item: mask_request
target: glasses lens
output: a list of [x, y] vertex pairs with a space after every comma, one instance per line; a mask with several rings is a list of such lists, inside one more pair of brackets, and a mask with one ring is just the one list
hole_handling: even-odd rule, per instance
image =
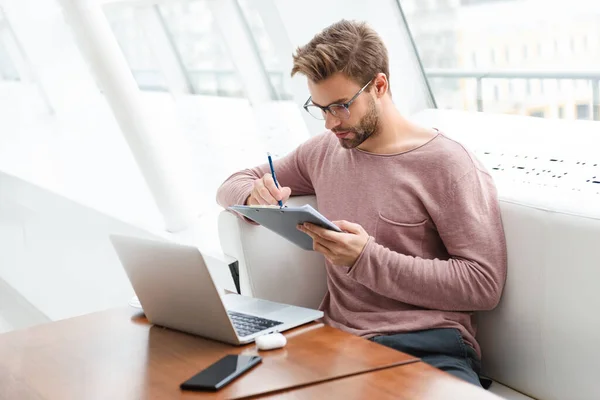
[[313, 105], [307, 105], [306, 109], [309, 114], [315, 118], [320, 120], [324, 120], [325, 118], [324, 112], [318, 107], [317, 107]]
[[329, 107], [329, 108], [333, 116], [340, 119], [347, 119], [351, 116], [350, 115], [348, 108], [345, 107], [340, 105], [333, 105]]

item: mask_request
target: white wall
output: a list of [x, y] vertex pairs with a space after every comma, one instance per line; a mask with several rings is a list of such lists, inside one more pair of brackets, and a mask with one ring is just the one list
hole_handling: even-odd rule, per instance
[[0, 277], [50, 319], [54, 320], [126, 304], [133, 294], [128, 281], [114, 254], [109, 247], [108, 234], [112, 232], [147, 237], [155, 236], [139, 229], [16, 178], [0, 173], [0, 242], [3, 250], [0, 254]]
[[[175, 235], [143, 229], [85, 206], [15, 177], [0, 172], [0, 241], [2, 248], [0, 252], [0, 278], [14, 289], [42, 314], [36, 322], [44, 322], [46, 317], [51, 320], [66, 318], [113, 307], [125, 306], [134, 293], [121, 265], [108, 239], [109, 234], [120, 234], [159, 240], [169, 240], [201, 248], [213, 276], [220, 287], [235, 291], [226, 263], [231, 261], [209, 250], [202, 250], [202, 239], [206, 234], [201, 227], [197, 231], [192, 230], [183, 235]], [[207, 221], [199, 220], [200, 226]]]
[[[105, 99], [96, 86], [55, 1], [14, 0], [6, 2], [5, 11], [24, 49], [39, 83], [55, 110], [55, 114], [48, 114], [36, 86], [29, 83], [0, 83], [0, 170], [21, 178], [114, 217], [150, 229], [161, 229], [162, 219]], [[200, 96], [181, 96], [175, 98], [166, 93], [144, 93], [142, 97], [147, 119], [161, 127], [167, 141], [176, 121], [181, 126], [187, 143], [195, 157], [193, 174], [203, 196], [198, 208], [205, 213], [215, 213], [214, 193], [219, 184], [230, 174], [241, 168], [265, 162], [267, 150], [280, 157], [308, 137], [297, 106], [291, 102], [265, 103], [253, 109], [246, 99], [237, 99]], [[214, 229], [207, 237], [214, 249], [218, 246]]]

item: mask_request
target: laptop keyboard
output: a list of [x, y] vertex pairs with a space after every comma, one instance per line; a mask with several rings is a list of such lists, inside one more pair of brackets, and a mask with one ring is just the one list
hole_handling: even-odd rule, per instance
[[271, 320], [250, 315], [231, 311], [227, 311], [233, 323], [235, 329], [237, 333], [240, 337], [251, 335], [255, 333], [275, 326], [283, 324], [282, 322]]

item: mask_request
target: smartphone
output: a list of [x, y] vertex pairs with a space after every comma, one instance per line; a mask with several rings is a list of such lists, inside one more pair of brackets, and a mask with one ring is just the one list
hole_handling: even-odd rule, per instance
[[262, 361], [261, 356], [233, 355], [227, 355], [192, 377], [181, 384], [180, 388], [184, 390], [201, 391], [216, 391], [223, 387]]

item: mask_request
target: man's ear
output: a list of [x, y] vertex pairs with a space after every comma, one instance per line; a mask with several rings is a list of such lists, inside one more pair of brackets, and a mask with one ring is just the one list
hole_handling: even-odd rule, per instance
[[378, 98], [380, 98], [387, 93], [389, 84], [386, 75], [383, 73], [379, 73], [374, 79], [374, 83], [375, 93]]

